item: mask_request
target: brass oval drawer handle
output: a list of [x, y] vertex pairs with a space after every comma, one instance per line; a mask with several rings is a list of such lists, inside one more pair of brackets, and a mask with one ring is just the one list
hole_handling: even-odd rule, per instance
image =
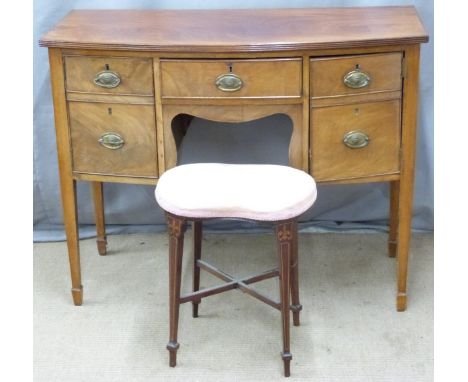
[[123, 146], [125, 142], [122, 136], [116, 133], [110, 132], [101, 135], [100, 139], [98, 141], [103, 147], [114, 150], [119, 149]]
[[343, 142], [346, 146], [352, 149], [357, 149], [365, 147], [369, 144], [369, 137], [365, 133], [358, 131], [351, 131], [344, 135]]
[[235, 74], [231, 73], [227, 73], [219, 76], [216, 79], [215, 84], [219, 90], [227, 92], [233, 92], [238, 90], [242, 88], [243, 84], [243, 82], [240, 77]]
[[94, 79], [94, 84], [101, 87], [108, 88], [113, 88], [118, 87], [121, 81], [120, 76], [115, 72], [107, 70], [106, 70], [98, 73], [97, 73], [95, 78]]
[[371, 81], [371, 77], [366, 73], [357, 68], [357, 69], [354, 70], [348, 73], [344, 76], [343, 81], [346, 86], [350, 88], [357, 89], [365, 87], [369, 85]]

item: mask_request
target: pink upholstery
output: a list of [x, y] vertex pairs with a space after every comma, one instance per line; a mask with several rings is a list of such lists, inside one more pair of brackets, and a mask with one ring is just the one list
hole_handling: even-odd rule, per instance
[[316, 184], [312, 177], [303, 171], [286, 166], [272, 165], [242, 165], [207, 163], [178, 166], [165, 172], [158, 181], [155, 193], [157, 202], [164, 210], [176, 215], [191, 218], [242, 218], [265, 221], [276, 221], [289, 219], [299, 216], [311, 207], [315, 201], [317, 196]]

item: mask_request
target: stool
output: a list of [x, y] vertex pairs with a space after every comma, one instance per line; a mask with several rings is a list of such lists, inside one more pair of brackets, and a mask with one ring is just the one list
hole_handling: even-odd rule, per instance
[[[167, 346], [170, 356], [170, 367], [176, 366], [176, 353], [179, 347], [177, 340], [179, 311], [180, 304], [192, 301], [193, 317], [198, 317], [198, 305], [203, 298], [233, 289], [237, 289], [281, 311], [283, 350], [281, 354], [284, 364], [284, 374], [289, 377], [291, 360], [289, 327], [290, 309], [293, 313], [293, 324], [299, 326], [299, 313], [302, 307], [299, 301], [298, 272], [297, 217], [310, 208], [315, 201], [317, 194], [316, 185], [312, 177], [304, 172], [287, 166], [271, 165], [237, 165], [208, 163], [181, 165], [167, 171], [159, 179], [155, 193], [157, 202], [166, 212], [169, 237], [169, 296], [170, 330], [169, 342]], [[201, 259], [202, 220], [213, 218], [236, 218], [275, 223], [278, 252], [278, 268], [252, 276], [241, 278], [234, 278]], [[194, 256], [193, 279], [193, 291], [184, 295], [180, 295], [183, 248], [186, 225], [188, 221], [193, 221], [193, 242]], [[251, 288], [250, 284], [278, 276], [280, 283], [280, 302], [275, 301]], [[222, 285], [200, 290], [200, 268], [225, 281]]]

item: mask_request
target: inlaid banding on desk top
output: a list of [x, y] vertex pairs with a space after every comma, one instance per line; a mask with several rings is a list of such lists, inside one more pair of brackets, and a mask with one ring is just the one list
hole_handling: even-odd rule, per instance
[[414, 7], [365, 7], [357, 8], [257, 9], [215, 10], [73, 10], [52, 30], [41, 38], [40, 46], [69, 48], [182, 52], [235, 52], [303, 50], [420, 43], [428, 41], [428, 36], [421, 23]]

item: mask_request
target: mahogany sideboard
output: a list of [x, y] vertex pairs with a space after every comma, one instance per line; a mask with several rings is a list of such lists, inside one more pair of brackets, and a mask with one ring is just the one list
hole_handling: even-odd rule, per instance
[[289, 165], [308, 172], [320, 183], [390, 182], [390, 224], [388, 244], [389, 257], [397, 256], [397, 311], [404, 311], [407, 305], [407, 272], [412, 210], [417, 120], [420, 44], [429, 40], [415, 9], [411, 7], [368, 7], [351, 8], [196, 10], [74, 10], [40, 40], [40, 45], [48, 47], [54, 106], [61, 192], [71, 274], [73, 300], [76, 306], [82, 304], [83, 292], [81, 276], [76, 191], [76, 181], [90, 181], [95, 206], [98, 252], [105, 255], [106, 239], [102, 182], [117, 182], [155, 185], [162, 172], [177, 164], [177, 149], [188, 122], [181, 115], [226, 122], [242, 122], [280, 113], [288, 114], [293, 124], [289, 150]]

